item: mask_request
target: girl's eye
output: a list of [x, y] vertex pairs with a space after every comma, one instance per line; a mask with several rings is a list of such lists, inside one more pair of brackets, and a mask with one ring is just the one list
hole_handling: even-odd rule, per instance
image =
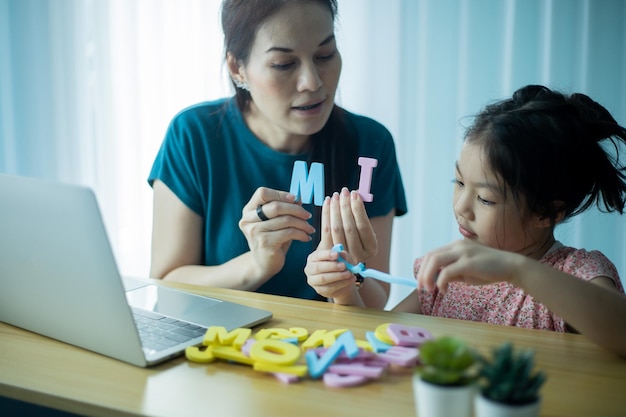
[[271, 64], [271, 67], [274, 69], [281, 71], [286, 71], [290, 69], [294, 64], [292, 61], [291, 63], [283, 64], [274, 64], [276, 63]]
[[484, 199], [479, 196], [477, 196], [477, 200], [482, 204], [488, 206], [492, 206], [490, 205], [496, 204], [494, 202], [487, 200]]
[[458, 186], [462, 188], [463, 186], [464, 188], [464, 183], [461, 181], [457, 179], [453, 179], [452, 182], [453, 183]]

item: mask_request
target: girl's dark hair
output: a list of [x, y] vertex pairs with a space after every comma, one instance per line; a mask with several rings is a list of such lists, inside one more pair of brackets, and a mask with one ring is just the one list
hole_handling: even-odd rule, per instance
[[623, 213], [626, 195], [626, 168], [619, 160], [619, 153], [626, 143], [626, 129], [618, 124], [605, 108], [584, 94], [565, 95], [537, 85], [529, 85], [517, 90], [511, 98], [486, 106], [477, 116], [465, 135], [467, 141], [479, 142], [484, 148], [491, 167], [509, 187], [516, 201], [520, 202], [523, 195], [530, 211], [552, 220], [553, 225], [560, 213], [564, 221], [596, 205], [603, 211]]
[[[352, 127], [347, 121], [345, 110], [335, 105], [325, 126], [318, 132], [311, 137], [311, 151], [308, 166], [313, 162], [320, 162], [324, 164], [325, 172], [325, 189], [327, 194], [338, 191], [344, 186], [350, 189], [356, 189], [358, 179], [354, 173], [358, 171], [357, 166], [358, 139]], [[328, 8], [334, 23], [338, 14], [337, 0], [224, 0], [222, 4], [222, 24], [224, 35], [225, 56], [230, 53], [239, 62], [246, 64], [258, 30], [265, 20], [279, 11], [282, 7], [291, 2], [299, 2], [314, 1]], [[235, 87], [237, 103], [242, 113], [248, 110], [251, 97], [248, 91]], [[314, 238], [319, 241], [320, 234], [321, 208], [315, 206], [313, 224], [317, 232]]]

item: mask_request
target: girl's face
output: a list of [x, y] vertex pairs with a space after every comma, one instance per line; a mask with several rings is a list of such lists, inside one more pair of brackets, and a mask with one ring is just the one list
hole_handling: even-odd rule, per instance
[[465, 141], [456, 165], [455, 180], [453, 199], [453, 208], [460, 232], [464, 238], [473, 240], [487, 246], [530, 256], [534, 256], [545, 242], [546, 229], [542, 227], [533, 227], [534, 216], [525, 214], [523, 208], [523, 201], [517, 204], [510, 191], [505, 189], [504, 183], [499, 178], [490, 168], [486, 155], [480, 142], [476, 143]]
[[334, 104], [334, 99], [341, 69], [341, 58], [335, 42], [333, 21], [330, 11], [318, 2], [290, 2], [259, 27], [246, 65], [238, 68], [239, 75], [248, 83], [252, 100], [246, 120], [250, 128], [262, 141], [279, 150], [289, 152], [298, 152], [311, 135], [321, 130], [327, 121]]

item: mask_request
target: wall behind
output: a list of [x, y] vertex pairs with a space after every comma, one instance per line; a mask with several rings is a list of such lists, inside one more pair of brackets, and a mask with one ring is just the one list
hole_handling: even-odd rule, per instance
[[[168, 123], [175, 113], [191, 104], [232, 94], [222, 63], [222, 43], [218, 0], [0, 0], [0, 171], [85, 184], [96, 190], [122, 274], [145, 276], [148, 272], [151, 219], [151, 191], [145, 180]], [[392, 273], [411, 276], [414, 257], [459, 237], [451, 208], [453, 167], [469, 117], [492, 100], [504, 98], [524, 84], [539, 83], [568, 92], [584, 92], [606, 106], [621, 124], [626, 123], [626, 2], [621, 0], [393, 0], [339, 0], [338, 40], [344, 63], [337, 102], [350, 110], [376, 118], [388, 127], [394, 136], [409, 203], [409, 214], [396, 221], [392, 255]], [[626, 277], [626, 218], [593, 210], [558, 228], [558, 236], [565, 244], [603, 251]], [[394, 289], [394, 303], [404, 292]]]

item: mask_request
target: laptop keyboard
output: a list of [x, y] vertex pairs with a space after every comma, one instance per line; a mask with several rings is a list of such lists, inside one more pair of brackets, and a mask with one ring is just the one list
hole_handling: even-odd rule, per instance
[[206, 333], [206, 328], [148, 311], [137, 309], [133, 309], [133, 314], [144, 351], [159, 351], [190, 341], [195, 338], [202, 336]]

